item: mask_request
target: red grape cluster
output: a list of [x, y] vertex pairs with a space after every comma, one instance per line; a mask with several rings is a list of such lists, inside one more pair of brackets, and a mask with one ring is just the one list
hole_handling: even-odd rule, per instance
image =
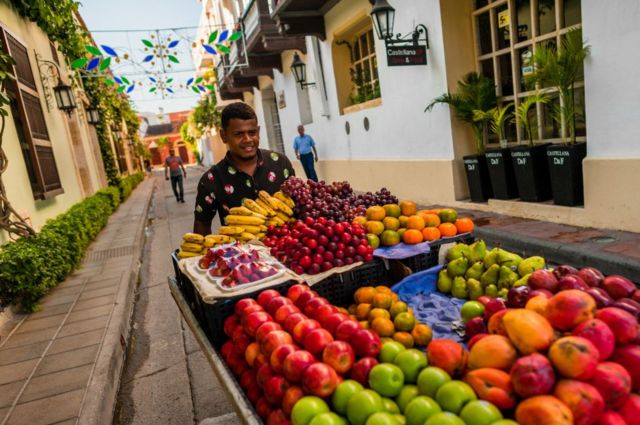
[[365, 233], [365, 229], [358, 223], [339, 222], [323, 217], [316, 219], [308, 216], [304, 221], [300, 220], [280, 227], [271, 226], [268, 230], [267, 235], [263, 242], [267, 246], [271, 248], [271, 254], [298, 274], [316, 274], [334, 267], [339, 267], [361, 261], [373, 261], [373, 249], [368, 243]]
[[293, 198], [295, 202], [294, 214], [300, 219], [325, 217], [338, 222], [351, 221], [357, 216], [365, 214], [367, 208], [374, 205], [382, 205], [399, 202], [397, 198], [391, 194], [389, 190], [383, 188], [375, 193], [367, 192], [363, 194], [355, 194], [349, 183], [345, 181], [341, 182], [335, 182], [329, 185], [323, 181], [317, 182], [310, 180], [306, 182], [299, 178], [293, 177], [285, 181], [281, 186], [281, 190]]

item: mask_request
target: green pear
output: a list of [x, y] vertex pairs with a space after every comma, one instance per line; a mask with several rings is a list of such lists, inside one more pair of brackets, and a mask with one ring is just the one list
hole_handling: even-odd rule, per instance
[[454, 297], [462, 299], [467, 299], [468, 295], [468, 292], [465, 279], [461, 276], [454, 277], [451, 293]]
[[519, 275], [508, 267], [503, 265], [504, 266], [500, 266], [500, 269], [498, 281], [498, 288], [502, 289], [503, 288], [510, 288], [518, 279]]
[[473, 243], [470, 247], [470, 253], [469, 260], [473, 263], [483, 261], [487, 253], [486, 245], [484, 240], [480, 240]]
[[498, 294], [498, 290], [496, 285], [494, 284], [489, 284], [491, 285], [487, 285], [484, 290], [485, 294], [485, 295], [496, 298]]
[[484, 258], [483, 262], [485, 269], [489, 269], [492, 265], [498, 263], [497, 259], [498, 253], [499, 248], [494, 248], [486, 254], [485, 258]]
[[484, 271], [484, 267], [483, 262], [479, 261], [475, 263], [465, 272], [465, 278], [470, 279], [468, 278], [472, 278], [478, 280], [480, 279]]
[[450, 293], [453, 283], [453, 281], [449, 276], [446, 269], [443, 268], [439, 273], [438, 275], [437, 286], [438, 290], [443, 293]]
[[505, 250], [499, 249], [497, 256], [497, 263], [502, 266], [513, 267], [517, 267], [523, 259], [518, 255]]
[[509, 289], [507, 288], [503, 288], [498, 291], [497, 297], [505, 299], [507, 298]]
[[518, 272], [521, 277], [523, 277], [528, 274], [532, 273], [536, 270], [544, 268], [545, 264], [544, 258], [539, 256], [533, 256], [522, 260], [518, 266]]
[[459, 243], [452, 248], [448, 251], [446, 258], [448, 262], [464, 257], [469, 259], [470, 253], [470, 249], [468, 245]]
[[513, 285], [513, 287], [515, 287], [527, 285], [529, 277], [531, 276], [531, 273], [529, 273], [524, 276], [516, 281]]
[[462, 257], [452, 261], [448, 263], [447, 267], [447, 271], [450, 277], [455, 277], [464, 275], [468, 267], [468, 261], [466, 257]]
[[493, 284], [493, 285], [497, 284], [499, 276], [500, 266], [497, 264], [493, 264], [483, 273], [480, 279], [481, 283], [484, 288], [488, 285]]
[[467, 279], [467, 283], [468, 295], [471, 300], [475, 300], [481, 296], [483, 295], [483, 290], [480, 282], [473, 278], [469, 278], [471, 279]]

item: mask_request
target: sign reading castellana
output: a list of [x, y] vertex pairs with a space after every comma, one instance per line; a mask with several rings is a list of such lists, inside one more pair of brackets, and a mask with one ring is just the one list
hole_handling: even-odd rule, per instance
[[408, 44], [404, 46], [394, 46], [390, 45], [386, 46], [387, 60], [388, 66], [424, 65], [427, 65], [426, 46], [412, 44]]

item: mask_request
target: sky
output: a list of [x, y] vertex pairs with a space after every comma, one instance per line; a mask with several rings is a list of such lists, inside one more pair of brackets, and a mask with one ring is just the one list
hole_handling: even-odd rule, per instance
[[[191, 109], [197, 102], [200, 96], [183, 86], [195, 72], [190, 52], [201, 12], [202, 5], [199, 0], [164, 0], [160, 1], [142, 0], [81, 0], [79, 11], [98, 45], [104, 44], [115, 49], [119, 56], [129, 55], [130, 61], [122, 60], [120, 64], [112, 63], [111, 69], [116, 76], [125, 76], [131, 82], [135, 81], [135, 87], [129, 94], [137, 111], [158, 113], [161, 107], [165, 113]], [[157, 40], [158, 36], [168, 44], [172, 40], [179, 40], [178, 44], [172, 51], [180, 63], [172, 63], [166, 60], [165, 72], [161, 72], [162, 65], [157, 61], [142, 62], [149, 51], [145, 52], [142, 38], [151, 41]], [[155, 85], [148, 77], [156, 80], [173, 78], [170, 88], [174, 91], [173, 95], [168, 93], [164, 101], [156, 86], [156, 94], [148, 92]], [[156, 32], [157, 28], [163, 31]]]

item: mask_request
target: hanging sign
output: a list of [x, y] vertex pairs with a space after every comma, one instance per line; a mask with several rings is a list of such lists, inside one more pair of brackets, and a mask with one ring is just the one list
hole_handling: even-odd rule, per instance
[[505, 10], [498, 13], [498, 27], [501, 28], [508, 27], [509, 25], [509, 10]]
[[387, 58], [387, 62], [388, 66], [424, 65], [427, 65], [426, 45], [418, 45], [410, 44], [405, 46], [386, 46]]

